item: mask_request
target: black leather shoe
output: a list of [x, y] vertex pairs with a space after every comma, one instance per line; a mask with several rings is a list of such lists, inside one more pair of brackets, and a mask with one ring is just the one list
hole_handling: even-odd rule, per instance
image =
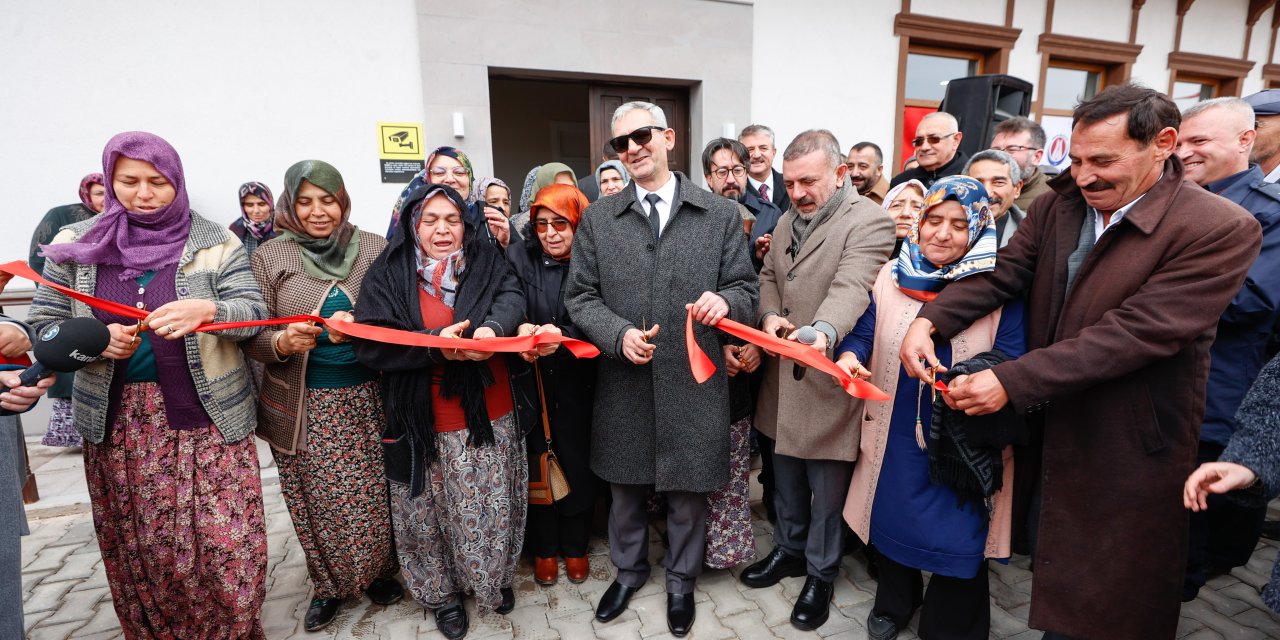
[[833, 584], [818, 577], [808, 576], [794, 606], [790, 621], [796, 628], [807, 631], [818, 629], [827, 621], [829, 614], [829, 608], [833, 595]]
[[753, 588], [760, 588], [773, 586], [786, 577], [797, 577], [806, 575], [806, 560], [802, 557], [796, 557], [787, 553], [780, 547], [775, 547], [765, 558], [749, 566], [742, 572], [740, 579], [743, 584]]
[[602, 596], [599, 602], [596, 613], [596, 619], [601, 622], [609, 622], [625, 611], [630, 599], [637, 589], [623, 585], [615, 580]]
[[513, 591], [511, 587], [505, 587], [500, 589], [501, 599], [501, 604], [495, 610], [496, 613], [503, 615], [510, 613], [515, 607], [515, 600]]
[[878, 615], [870, 611], [866, 624], [867, 634], [869, 640], [896, 640], [898, 633], [898, 628], [892, 620], [886, 617]]
[[399, 602], [403, 597], [403, 587], [397, 580], [390, 578], [379, 578], [370, 583], [364, 590], [366, 594], [373, 603], [384, 606], [388, 606]]
[[457, 603], [443, 608], [437, 609], [434, 613], [438, 630], [449, 640], [459, 640], [465, 636], [469, 628], [468, 618], [463, 604], [459, 600]]
[[330, 599], [320, 598], [313, 598], [306, 614], [304, 623], [306, 631], [310, 632], [319, 631], [331, 623], [342, 600], [335, 598]]
[[695, 618], [695, 606], [693, 594], [681, 594], [667, 593], [667, 619], [670, 632], [676, 637], [683, 637], [689, 633]]

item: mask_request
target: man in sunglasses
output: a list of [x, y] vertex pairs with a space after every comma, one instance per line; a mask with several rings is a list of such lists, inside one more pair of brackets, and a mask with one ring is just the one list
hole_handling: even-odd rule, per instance
[[[729, 481], [729, 394], [722, 349], [723, 334], [711, 327], [725, 317], [746, 323], [753, 321], [759, 293], [737, 207], [669, 169], [667, 158], [676, 142], [662, 109], [644, 101], [620, 105], [612, 117], [612, 145], [633, 181], [621, 192], [592, 204], [584, 214], [573, 240], [573, 259], [564, 286], [566, 307], [575, 324], [601, 350], [592, 430], [591, 469], [610, 484], [612, 499], [609, 518], [610, 557], [619, 573], [598, 603], [596, 619], [606, 623], [624, 612], [632, 595], [647, 582], [650, 571], [646, 504], [651, 491], [663, 492], [668, 502], [666, 571], [667, 619], [672, 635], [686, 636], [694, 620], [693, 586], [703, 567], [709, 494]], [[717, 368], [711, 378], [698, 385], [691, 373], [684, 331], [688, 316], [693, 320], [688, 330]]]
[[936, 181], [943, 177], [961, 174], [968, 158], [959, 148], [963, 133], [959, 131], [957, 119], [951, 114], [939, 111], [926, 115], [917, 126], [915, 138], [911, 141], [919, 166], [899, 173], [890, 182], [891, 187], [911, 179], [919, 180], [928, 188]]
[[1047, 183], [1050, 176], [1039, 166], [1044, 154], [1046, 135], [1042, 127], [1032, 120], [1019, 116], [1003, 121], [996, 126], [990, 148], [1007, 153], [1015, 159], [1020, 167], [1022, 187], [1021, 193], [1016, 200], [1016, 206], [1024, 212], [1028, 209], [1037, 196], [1050, 190]]

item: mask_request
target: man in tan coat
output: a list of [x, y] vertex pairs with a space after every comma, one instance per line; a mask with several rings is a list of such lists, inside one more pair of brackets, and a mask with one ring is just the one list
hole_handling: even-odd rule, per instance
[[[784, 152], [784, 182], [793, 204], [774, 230], [773, 249], [766, 255], [760, 278], [760, 325], [765, 332], [807, 342], [825, 355], [848, 333], [869, 304], [869, 290], [879, 269], [888, 259], [895, 243], [894, 225], [881, 209], [848, 183], [843, 155], [835, 137], [826, 130], [808, 130], [795, 138]], [[774, 585], [783, 577], [808, 575], [790, 618], [793, 625], [804, 630], [816, 629], [826, 621], [843, 542], [841, 512], [858, 449], [860, 404], [827, 376], [775, 357], [768, 360], [756, 414], [756, 427], [774, 442], [775, 549], [764, 559], [745, 569], [740, 579], [751, 588]]]

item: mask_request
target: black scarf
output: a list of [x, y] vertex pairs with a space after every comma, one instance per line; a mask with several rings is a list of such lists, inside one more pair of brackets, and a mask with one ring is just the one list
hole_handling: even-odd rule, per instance
[[[416, 230], [412, 228], [414, 215], [404, 215], [386, 250], [374, 261], [363, 284], [359, 304], [360, 322], [404, 330], [437, 334], [444, 327], [424, 327], [419, 300], [420, 289], [415, 256]], [[478, 232], [473, 222], [467, 221], [466, 205], [454, 190], [444, 185], [424, 185], [407, 196], [403, 211], [410, 212], [423, 201], [440, 193], [445, 195], [462, 211], [465, 227], [463, 242], [466, 267], [459, 281], [454, 310], [454, 322], [471, 321], [464, 335], [468, 337], [485, 321], [508, 267], [503, 255]], [[401, 370], [387, 366], [380, 377], [388, 436], [408, 435], [412, 453], [428, 464], [436, 458], [434, 417], [431, 402], [430, 375], [422, 369]], [[488, 362], [450, 361], [443, 363], [442, 394], [446, 397], [460, 397], [468, 429], [468, 446], [488, 446], [494, 444], [494, 436], [486, 405], [485, 389], [495, 382]]]
[[[948, 407], [940, 393], [934, 398], [932, 419], [927, 442], [930, 479], [932, 483], [952, 488], [958, 495], [962, 504], [983, 505], [981, 511], [985, 522], [990, 517], [991, 496], [1002, 487], [1004, 447], [1015, 444], [1025, 444], [1027, 437], [1025, 426], [1011, 406], [1007, 405], [998, 412], [982, 416], [971, 416]], [[961, 375], [971, 375], [1009, 360], [1008, 356], [994, 349], [956, 364], [938, 377], [945, 383]]]

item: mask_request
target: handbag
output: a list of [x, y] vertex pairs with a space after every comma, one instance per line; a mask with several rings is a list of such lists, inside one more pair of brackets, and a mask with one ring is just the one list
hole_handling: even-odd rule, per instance
[[541, 408], [541, 417], [546, 445], [546, 451], [532, 455], [529, 461], [528, 504], [546, 506], [551, 505], [567, 496], [570, 492], [570, 487], [566, 476], [552, 448], [552, 440], [539, 364], [534, 362], [535, 376]]

